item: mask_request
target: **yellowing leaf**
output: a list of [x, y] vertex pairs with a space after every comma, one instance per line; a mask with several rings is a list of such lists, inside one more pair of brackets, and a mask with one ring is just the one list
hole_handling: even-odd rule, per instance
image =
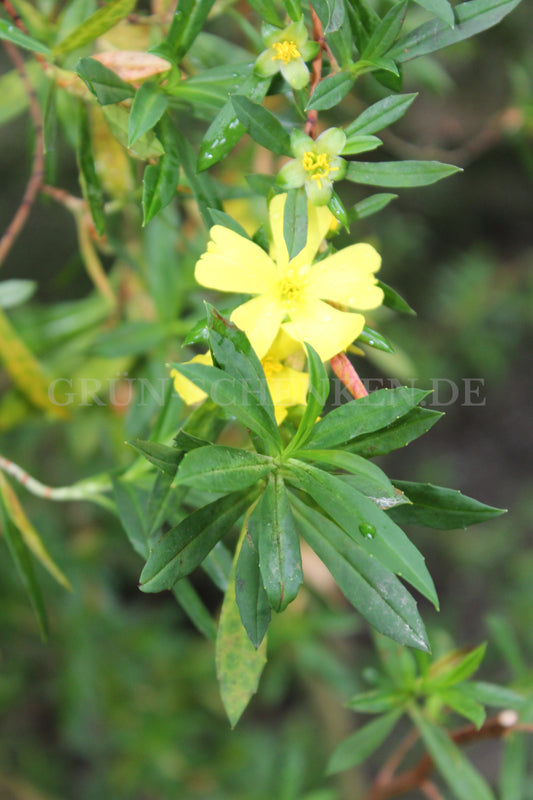
[[26, 515], [15, 493], [2, 473], [0, 471], [0, 493], [3, 498], [5, 506], [13, 522], [18, 529], [25, 543], [42, 565], [56, 581], [66, 589], [72, 592], [72, 587], [68, 579], [54, 561], [48, 552], [41, 538]]
[[236, 551], [229, 581], [222, 607], [216, 639], [216, 665], [222, 701], [232, 727], [237, 723], [253, 695], [257, 691], [258, 683], [266, 661], [266, 637], [256, 651], [242, 623], [235, 595], [235, 574], [237, 561], [246, 528], [243, 529]]
[[70, 416], [64, 407], [54, 404], [48, 395], [50, 380], [42, 366], [35, 358], [13, 328], [4, 313], [0, 309], [0, 360], [16, 386], [33, 405], [57, 417], [66, 418]]

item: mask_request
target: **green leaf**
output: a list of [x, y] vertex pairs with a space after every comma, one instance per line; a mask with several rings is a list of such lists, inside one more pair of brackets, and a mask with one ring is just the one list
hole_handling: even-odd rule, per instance
[[132, 86], [121, 79], [117, 74], [95, 59], [90, 57], [86, 57], [81, 59], [76, 66], [75, 71], [82, 79], [90, 90], [97, 98], [100, 105], [114, 104], [130, 98], [134, 96], [135, 92]]
[[285, 449], [285, 456], [304, 445], [313, 429], [317, 418], [322, 411], [329, 393], [329, 379], [321, 359], [311, 345], [304, 343], [307, 352], [309, 376], [309, 388], [305, 410], [298, 427], [296, 434]]
[[[217, 163], [229, 153], [241, 138], [246, 130], [236, 113], [231, 97], [224, 105], [209, 127], [202, 141], [197, 166], [198, 171], [202, 171]], [[262, 78], [253, 72], [238, 89], [240, 95], [248, 97], [252, 101], [262, 101], [270, 85], [271, 79]]]
[[248, 61], [242, 64], [231, 63], [207, 69], [186, 79], [178, 81], [167, 89], [168, 94], [173, 98], [172, 105], [183, 109], [189, 115], [212, 121], [214, 116], [221, 110], [228, 101], [228, 97], [233, 94], [238, 93], [252, 73], [253, 65]]
[[33, 296], [37, 288], [37, 282], [29, 280], [11, 279], [10, 280], [0, 281], [0, 308], [11, 308], [20, 305], [24, 303]]
[[214, 364], [221, 368], [227, 376], [232, 378], [240, 385], [242, 402], [251, 411], [260, 422], [266, 433], [265, 437], [278, 453], [281, 449], [281, 440], [275, 416], [273, 404], [263, 368], [246, 335], [208, 303], [206, 304], [209, 344]]
[[188, 516], [164, 535], [155, 545], [142, 572], [140, 579], [140, 589], [145, 592], [156, 592], [171, 588], [178, 580], [192, 572], [203, 560], [221, 538], [229, 531], [253, 500], [253, 495], [241, 492], [235, 492], [200, 508]]
[[368, 554], [356, 544], [336, 525], [300, 501], [293, 497], [292, 502], [298, 527], [303, 537], [328, 568], [342, 592], [358, 612], [377, 630], [401, 643], [427, 651], [429, 646], [423, 623], [418, 613], [416, 603], [400, 581], [375, 558]]
[[433, 663], [424, 681], [424, 686], [429, 691], [433, 691], [448, 688], [469, 678], [479, 667], [484, 657], [486, 649], [486, 642], [480, 646], [465, 653], [464, 650], [453, 651], [437, 661]]
[[28, 50], [39, 53], [46, 56], [51, 56], [52, 54], [49, 48], [40, 42], [19, 30], [14, 24], [3, 19], [0, 19], [0, 40], [4, 40]]
[[104, 358], [116, 358], [128, 355], [136, 355], [145, 353], [163, 342], [169, 335], [168, 327], [157, 322], [137, 322], [133, 321], [120, 323], [117, 327], [99, 335], [92, 344], [90, 349], [91, 355], [100, 356]]
[[251, 137], [261, 145], [275, 154], [292, 156], [290, 137], [279, 121], [276, 116], [259, 104], [242, 95], [235, 95], [230, 99], [240, 121]]
[[79, 121], [78, 144], [76, 153], [79, 172], [79, 179], [83, 195], [88, 205], [97, 233], [101, 236], [105, 229], [104, 199], [102, 187], [96, 172], [92, 149], [87, 112], [84, 106], [79, 104]]
[[301, 0], [283, 0], [283, 4], [292, 21], [296, 21], [301, 18], [302, 14], [302, 9]]
[[374, 150], [382, 145], [382, 141], [377, 137], [370, 135], [363, 135], [355, 134], [347, 139], [344, 147], [340, 154], [345, 155], [353, 155]]
[[[378, 280], [377, 283], [384, 293], [384, 305], [392, 309], [409, 315], [416, 316], [416, 313], [400, 295], [393, 289], [382, 281]], [[396, 197], [396, 195], [392, 195], [391, 197]], [[375, 195], [377, 198], [379, 195]]]
[[344, 226], [347, 231], [349, 230], [349, 225], [350, 221], [346, 210], [337, 193], [333, 191], [327, 206], [336, 219]]
[[349, 708], [360, 713], [379, 714], [390, 711], [395, 708], [404, 706], [409, 699], [409, 695], [399, 691], [390, 692], [390, 689], [379, 689], [363, 693], [357, 694], [350, 699], [346, 705]]
[[335, 750], [329, 760], [327, 767], [327, 774], [334, 774], [355, 767], [362, 763], [374, 753], [387, 738], [395, 726], [402, 713], [399, 709], [384, 715], [361, 727], [339, 745]]
[[414, 707], [411, 710], [413, 721], [419, 731], [423, 741], [439, 772], [444, 780], [458, 800], [494, 800], [494, 795], [482, 776], [474, 768], [444, 730], [427, 719], [418, 708]]
[[415, 0], [415, 2], [441, 19], [449, 26], [453, 28], [455, 23], [454, 11], [452, 6], [448, 0]]
[[136, 92], [131, 109], [129, 118], [128, 137], [128, 146], [129, 148], [143, 135], [153, 128], [161, 118], [165, 112], [168, 106], [168, 97], [162, 92], [157, 83], [150, 81], [145, 81]]
[[122, 19], [132, 12], [136, 4], [136, 0], [108, 0], [105, 6], [99, 9], [77, 27], [64, 39], [54, 47], [53, 52], [54, 56], [63, 55], [77, 49], [91, 42], [102, 35], [118, 23]]
[[487, 682], [477, 681], [470, 681], [461, 688], [467, 694], [481, 704], [493, 707], [511, 708], [519, 711], [524, 705], [526, 698], [517, 692], [511, 689]]
[[271, 619], [271, 611], [268, 596], [263, 585], [260, 569], [257, 541], [252, 538], [254, 531], [247, 527], [237, 562], [235, 581], [235, 587], [236, 599], [242, 623], [254, 647], [258, 648], [265, 636]]
[[311, 109], [318, 110], [330, 109], [339, 103], [351, 89], [355, 81], [355, 77], [349, 72], [342, 71], [328, 76], [319, 83], [313, 92], [305, 110], [307, 111]]
[[343, 444], [356, 437], [382, 429], [398, 419], [420, 403], [430, 392], [408, 387], [400, 387], [393, 389], [382, 389], [372, 393], [365, 397], [347, 403], [334, 409], [316, 424], [311, 438], [308, 443], [308, 448], [330, 448]]
[[213, 620], [207, 609], [194, 588], [187, 578], [183, 578], [173, 586], [172, 591], [176, 599], [195, 626], [205, 637], [214, 643], [216, 639], [216, 628]]
[[250, 5], [259, 15], [260, 19], [277, 27], [283, 27], [283, 22], [280, 18], [273, 0], [250, 0]]
[[284, 209], [283, 230], [285, 243], [289, 254], [289, 260], [292, 260], [301, 251], [307, 242], [308, 230], [307, 197], [305, 190], [301, 189], [291, 189], [288, 193]]
[[16, 566], [37, 618], [42, 638], [46, 640], [48, 633], [48, 625], [46, 611], [40, 586], [36, 577], [30, 553], [21, 533], [11, 517], [4, 499], [3, 481], [2, 480], [0, 496], [0, 528], [3, 533], [11, 556]]
[[[161, 536], [161, 526], [170, 516], [177, 500], [178, 494], [172, 485], [173, 477], [168, 473], [159, 471], [156, 475], [148, 501], [146, 530], [149, 550]], [[145, 560], [149, 556], [147, 551], [144, 556]]]
[[257, 688], [266, 660], [266, 640], [256, 649], [252, 643], [242, 623], [236, 600], [236, 571], [242, 540], [246, 529], [244, 529], [235, 554], [232, 571], [222, 606], [216, 642], [216, 666], [222, 701], [232, 727], [235, 726]]
[[386, 54], [395, 42], [403, 25], [407, 10], [407, 2], [395, 4], [388, 12], [375, 29], [361, 54], [361, 60], [370, 60], [379, 58]]
[[145, 560], [148, 556], [147, 525], [143, 504], [144, 494], [138, 487], [126, 481], [112, 478], [114, 496], [120, 521], [135, 552]]
[[155, 442], [149, 441], [145, 441], [137, 439], [127, 442], [151, 463], [156, 466], [159, 470], [174, 477], [178, 465], [183, 457], [183, 453], [179, 449]]
[[278, 612], [283, 611], [296, 596], [302, 581], [302, 571], [299, 538], [296, 530], [286, 489], [280, 473], [275, 473], [270, 479], [261, 498], [251, 514], [248, 525], [252, 540], [257, 542], [260, 569], [264, 587], [271, 607]]
[[174, 138], [170, 128], [170, 123], [168, 119], [164, 118], [161, 123], [160, 128], [161, 139], [166, 153], [160, 158], [157, 164], [146, 166], [143, 176], [142, 206], [143, 210], [143, 225], [145, 225], [171, 202], [175, 195], [179, 179], [180, 167], [180, 162]]
[[451, 710], [471, 721], [476, 727], [479, 730], [486, 718], [486, 714], [483, 706], [471, 698], [468, 694], [464, 693], [461, 687], [439, 690], [435, 693]]
[[149, 131], [142, 136], [128, 149], [128, 141], [129, 111], [121, 105], [107, 105], [102, 107], [103, 113], [111, 132], [118, 142], [128, 150], [128, 154], [137, 159], [142, 160], [154, 159], [164, 155], [164, 149], [161, 143], [153, 131]]
[[325, 34], [331, 33], [340, 29], [344, 22], [345, 16], [345, 9], [343, 0], [312, 0], [312, 5], [320, 20]]
[[286, 479], [301, 489], [327, 513], [339, 527], [345, 531], [351, 539], [370, 555], [375, 558], [387, 569], [401, 576], [438, 607], [438, 601], [433, 582], [425, 564], [424, 558], [407, 537], [375, 503], [356, 489], [339, 478], [309, 465], [290, 460], [290, 473]]
[[354, 182], [368, 185], [398, 188], [405, 188], [429, 185], [463, 170], [459, 167], [435, 161], [411, 161], [407, 160], [394, 162], [352, 162], [348, 165], [348, 169], [345, 178]]
[[393, 49], [389, 51], [388, 56], [400, 62], [407, 61], [419, 56], [439, 50], [475, 35], [497, 24], [519, 4], [521, 0], [470, 0], [454, 7], [456, 22], [455, 28], [450, 28], [448, 22], [432, 20], [415, 29], [398, 41]]
[[450, 530], [467, 527], [488, 520], [507, 512], [503, 509], [494, 508], [462, 494], [458, 491], [428, 484], [421, 484], [408, 481], [394, 481], [394, 485], [407, 495], [412, 504], [402, 509], [396, 508], [390, 512], [393, 519], [400, 524], [413, 524], [426, 526], [441, 530]]
[[364, 458], [352, 453], [340, 450], [299, 450], [294, 454], [294, 458], [318, 462], [345, 471], [355, 476], [360, 480], [361, 484], [349, 482], [365, 494], [378, 498], [384, 497], [389, 498], [396, 498], [398, 494], [384, 472], [376, 465]]
[[[390, 202], [398, 197], [398, 195], [389, 193], [376, 193], [354, 205], [348, 212], [348, 217], [350, 222], [365, 218], [377, 213], [387, 206]], [[378, 285], [382, 286], [381, 282], [378, 281]], [[384, 299], [384, 306], [386, 304]]]
[[173, 64], [177, 64], [187, 52], [202, 29], [210, 11], [214, 4], [214, 0], [179, 0], [166, 39], [160, 44], [150, 50], [150, 52], [167, 59]]
[[214, 208], [222, 209], [222, 204], [217, 194], [213, 183], [207, 174], [197, 174], [195, 167], [197, 159], [196, 153], [187, 139], [183, 136], [179, 130], [175, 128], [173, 131], [174, 140], [178, 156], [197, 203], [206, 227], [209, 228], [213, 225], [213, 221], [209, 209]]
[[381, 334], [366, 325], [365, 325], [362, 332], [359, 335], [356, 341], [387, 353], [394, 353], [394, 349], [388, 340]]
[[528, 764], [527, 762], [528, 750], [526, 737], [519, 732], [506, 735], [505, 739], [503, 761], [500, 773], [499, 787], [501, 800], [522, 800], [526, 795], [526, 785], [528, 774]]
[[417, 92], [410, 94], [392, 95], [373, 104], [357, 117], [357, 119], [345, 128], [345, 133], [348, 140], [357, 135], [366, 135], [373, 134], [391, 125], [403, 116], [417, 96]]
[[347, 445], [346, 449], [367, 458], [371, 458], [388, 453], [403, 447], [424, 434], [442, 417], [444, 413], [428, 409], [414, 408], [403, 417], [377, 432], [358, 437]]
[[[210, 207], [209, 211], [213, 220], [214, 224], [221, 225], [234, 231], [244, 238], [248, 239], [250, 238], [245, 230], [235, 219], [225, 212], [217, 209], [211, 209]], [[207, 335], [206, 318], [205, 318], [199, 322], [204, 323], [206, 334], [205, 340], [207, 341]], [[183, 344], [193, 343], [193, 340], [189, 338], [190, 334], [189, 335]]]
[[202, 569], [206, 572], [216, 585], [222, 592], [226, 591], [231, 573], [232, 563], [232, 553], [219, 541], [208, 555], [202, 564]]
[[184, 484], [202, 490], [210, 492], [229, 492], [247, 488], [267, 476], [275, 467], [273, 459], [250, 451], [219, 445], [209, 445], [192, 450], [186, 454], [181, 463], [177, 474], [176, 485]]

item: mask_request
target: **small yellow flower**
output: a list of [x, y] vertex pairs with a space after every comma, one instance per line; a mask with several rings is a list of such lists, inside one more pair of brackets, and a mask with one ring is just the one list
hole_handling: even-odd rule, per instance
[[362, 243], [349, 246], [313, 264], [314, 258], [334, 216], [327, 208], [308, 204], [308, 237], [305, 247], [290, 261], [283, 233], [283, 220], [286, 195], [275, 195], [269, 209], [273, 240], [270, 256], [254, 243], [225, 227], [217, 225], [210, 230], [211, 239], [206, 250], [197, 263], [195, 273], [196, 279], [201, 285], [222, 291], [248, 293], [256, 296], [235, 309], [230, 319], [246, 333], [259, 358], [266, 356], [280, 329], [299, 342], [308, 342], [317, 352], [323, 361], [346, 349], [361, 332], [365, 321], [362, 314], [339, 310], [325, 301], [363, 311], [375, 308], [383, 302], [383, 291], [377, 286], [374, 274], [381, 265], [380, 256], [371, 245]]
[[303, 16], [297, 21], [292, 23], [286, 28], [281, 30], [273, 26], [265, 26], [265, 42], [267, 49], [262, 52], [256, 60], [254, 68], [257, 73], [263, 77], [268, 77], [280, 72], [292, 88], [301, 89], [309, 83], [310, 74], [305, 62], [314, 58], [319, 53], [319, 45], [313, 41], [309, 41]]
[[[293, 340], [281, 330], [268, 353], [261, 361], [271, 396], [273, 401], [276, 420], [279, 426], [287, 414], [287, 408], [292, 406], [305, 404], [308, 387], [308, 374], [295, 369], [282, 362], [301, 349], [301, 345]], [[174, 388], [187, 405], [194, 405], [204, 400], [207, 395], [193, 383], [174, 369], [169, 372], [174, 381]], [[194, 357], [189, 363], [197, 363], [212, 365], [212, 355], [208, 352]]]

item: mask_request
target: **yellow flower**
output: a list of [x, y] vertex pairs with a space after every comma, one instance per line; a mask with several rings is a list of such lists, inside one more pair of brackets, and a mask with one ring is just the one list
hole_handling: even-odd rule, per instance
[[[282, 362], [301, 348], [300, 344], [292, 339], [281, 330], [268, 353], [262, 360], [262, 364], [270, 393], [272, 397], [276, 419], [279, 426], [287, 414], [287, 408], [292, 406], [305, 404], [308, 387], [308, 374], [296, 370]], [[174, 381], [174, 388], [188, 406], [201, 402], [207, 395], [193, 383], [178, 372], [174, 368], [170, 374]], [[188, 363], [198, 363], [212, 365], [212, 359], [209, 352], [195, 357]]]
[[222, 226], [216, 225], [210, 231], [211, 238], [206, 251], [196, 264], [195, 277], [201, 285], [222, 291], [257, 295], [232, 311], [231, 320], [245, 332], [260, 360], [266, 355], [280, 329], [299, 342], [308, 342], [317, 352], [323, 361], [346, 349], [361, 332], [365, 321], [363, 315], [339, 310], [325, 301], [363, 311], [375, 308], [383, 302], [383, 292], [376, 284], [374, 274], [381, 265], [380, 256], [370, 244], [361, 243], [349, 246], [315, 263], [313, 261], [322, 241], [330, 226], [333, 216], [327, 208], [308, 205], [308, 237], [305, 247], [290, 261], [283, 233], [284, 208], [287, 195], [275, 195], [269, 209], [273, 240], [270, 256], [253, 242]]

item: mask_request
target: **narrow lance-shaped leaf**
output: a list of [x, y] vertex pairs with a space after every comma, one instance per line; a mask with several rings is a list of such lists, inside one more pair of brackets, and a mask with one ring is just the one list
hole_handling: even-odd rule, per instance
[[253, 502], [254, 496], [244, 492], [235, 492], [198, 509], [183, 520], [160, 539], [151, 552], [140, 578], [141, 590], [147, 592], [156, 592], [171, 588], [177, 580], [187, 575], [197, 567], [222, 537], [227, 533], [249, 505]]
[[415, 2], [441, 19], [449, 26], [453, 28], [455, 21], [453, 7], [449, 1], [450, 0], [415, 0]]
[[251, 514], [248, 524], [252, 540], [258, 542], [259, 563], [264, 586], [272, 608], [277, 611], [283, 611], [296, 596], [302, 581], [302, 571], [299, 538], [296, 530], [286, 489], [280, 473], [276, 473], [271, 477], [261, 498]]
[[356, 438], [345, 447], [348, 451], [356, 453], [366, 458], [372, 458], [404, 447], [424, 434], [442, 417], [444, 413], [433, 410], [420, 408], [414, 408], [404, 416], [381, 430]]
[[355, 81], [355, 77], [349, 72], [338, 72], [325, 78], [318, 84], [311, 97], [306, 107], [306, 110], [312, 109], [317, 110], [325, 110], [331, 108], [339, 103], [351, 89]]
[[308, 227], [307, 202], [307, 197], [304, 190], [293, 189], [288, 192], [284, 210], [283, 228], [285, 244], [286, 244], [290, 260], [300, 253], [307, 241]]
[[49, 48], [37, 40], [20, 31], [13, 23], [0, 18], [0, 40], [4, 40], [28, 50], [39, 53], [46, 56], [51, 56], [51, 52]]
[[206, 607], [191, 583], [187, 578], [183, 578], [173, 586], [172, 591], [176, 599], [195, 626], [205, 637], [214, 643], [216, 639], [216, 628], [213, 620]]
[[236, 600], [242, 623], [254, 647], [258, 648], [264, 638], [270, 622], [271, 612], [269, 600], [263, 584], [259, 563], [258, 542], [251, 537], [258, 531], [246, 525], [246, 530], [237, 562], [235, 581]]
[[403, 116], [417, 96], [417, 92], [412, 94], [392, 95], [381, 100], [372, 105], [359, 115], [356, 120], [345, 128], [345, 133], [348, 140], [354, 135], [366, 135], [373, 134], [392, 124]]
[[3, 498], [0, 484], [0, 528], [3, 533], [11, 555], [27, 592], [38, 621], [42, 637], [46, 640], [48, 633], [48, 627], [46, 611], [40, 587], [35, 574], [31, 556], [19, 530], [12, 520]]
[[259, 104], [242, 95], [235, 95], [231, 99], [236, 113], [240, 121], [244, 126], [251, 137], [261, 145], [275, 154], [288, 156], [292, 155], [290, 137], [279, 121], [276, 116]]
[[494, 800], [494, 796], [487, 783], [478, 771], [473, 767], [459, 748], [449, 737], [448, 733], [425, 717], [423, 713], [416, 707], [412, 707], [411, 714], [424, 743], [440, 774], [458, 800]]
[[128, 147], [130, 147], [143, 135], [154, 127], [164, 114], [168, 106], [168, 97], [164, 94], [156, 83], [149, 81], [145, 81], [140, 87], [135, 95], [131, 109], [129, 118], [128, 141]]
[[433, 663], [424, 680], [424, 687], [432, 691], [437, 689], [450, 687], [467, 679], [478, 669], [484, 657], [486, 650], [486, 642], [477, 648], [453, 651], [437, 661]]
[[479, 33], [495, 25], [515, 8], [519, 5], [521, 0], [470, 0], [454, 7], [456, 23], [455, 27], [451, 28], [448, 23], [441, 20], [432, 20], [410, 32], [407, 36], [401, 38], [389, 52], [389, 57], [401, 62], [442, 49]]
[[338, 746], [332, 755], [327, 766], [327, 774], [334, 774], [355, 767], [362, 763], [373, 754], [386, 739], [392, 731], [402, 713], [399, 709], [383, 715], [361, 727]]
[[240, 382], [243, 401], [254, 413], [268, 432], [266, 437], [278, 452], [281, 448], [281, 440], [275, 416], [273, 403], [262, 366], [246, 335], [208, 303], [205, 303], [207, 314], [208, 340], [214, 363], [223, 369], [225, 374]]
[[382, 389], [372, 393], [365, 397], [352, 401], [334, 409], [316, 424], [312, 436], [307, 444], [307, 448], [330, 448], [343, 444], [356, 437], [379, 430], [394, 422], [420, 403], [430, 392], [413, 388], [400, 387], [393, 389]]
[[146, 441], [138, 439], [134, 439], [128, 443], [151, 463], [163, 472], [173, 477], [175, 475], [177, 467], [183, 457], [183, 453], [179, 449], [156, 442]]
[[242, 540], [246, 531], [244, 527], [235, 554], [232, 570], [223, 602], [219, 623], [216, 642], [216, 666], [222, 701], [232, 727], [235, 726], [257, 688], [266, 660], [266, 640], [256, 649], [252, 643], [242, 623], [236, 600], [235, 588], [236, 571]]
[[189, 142], [176, 128], [173, 132], [177, 154], [194, 195], [206, 227], [209, 228], [214, 224], [208, 208], [218, 208], [222, 211], [222, 204], [216, 192], [214, 185], [207, 174], [197, 174], [195, 166], [197, 158], [196, 154]]
[[208, 492], [228, 492], [243, 489], [253, 485], [266, 476], [274, 469], [275, 465], [273, 459], [247, 450], [219, 445], [209, 445], [205, 447], [195, 449], [185, 455], [178, 470], [176, 481], [176, 485], [183, 484]]
[[377, 213], [387, 206], [390, 202], [399, 196], [391, 193], [376, 193], [354, 205], [348, 212], [348, 218], [350, 223], [359, 219], [363, 219]]
[[211, 9], [214, 4], [214, 0], [179, 0], [166, 39], [160, 44], [153, 48], [151, 52], [166, 58], [172, 63], [178, 63], [187, 52], [202, 29]]
[[54, 55], [63, 55], [79, 48], [91, 42], [113, 27], [122, 19], [132, 12], [136, 4], [136, 0], [108, 0], [108, 2], [77, 27], [64, 39], [55, 46], [53, 51]]
[[121, 102], [134, 96], [135, 92], [132, 86], [121, 79], [116, 73], [94, 58], [87, 57], [81, 59], [76, 66], [76, 72], [86, 84], [89, 89], [97, 98], [100, 105], [107, 105]]
[[351, 539], [368, 553], [380, 561], [382, 565], [407, 581], [438, 607], [438, 601], [434, 585], [421, 554], [408, 538], [376, 504], [352, 486], [337, 477], [302, 462], [290, 460], [290, 475], [286, 478], [308, 494], [348, 535]]
[[79, 105], [79, 130], [77, 156], [80, 182], [83, 194], [88, 204], [92, 219], [99, 235], [103, 234], [105, 227], [104, 200], [103, 191], [96, 171], [93, 154], [87, 113], [84, 106]]
[[407, 160], [395, 162], [361, 162], [355, 161], [350, 163], [345, 178], [354, 182], [368, 185], [398, 188], [408, 188], [429, 185], [463, 170], [459, 167], [435, 161], [411, 161]]
[[415, 602], [401, 582], [387, 569], [355, 543], [335, 524], [293, 496], [291, 502], [293, 506], [298, 527], [303, 537], [324, 563], [348, 600], [370, 624], [380, 632], [403, 644], [424, 650], [429, 649], [426, 633]]
[[456, 713], [464, 717], [473, 723], [479, 731], [486, 718], [486, 713], [484, 707], [472, 698], [468, 693], [463, 691], [463, 687], [459, 686], [456, 688], [439, 689], [432, 693], [432, 696], [436, 696], [447, 706]]
[[340, 470], [344, 470], [358, 479], [352, 484], [366, 495], [370, 495], [373, 499], [386, 498], [395, 498], [402, 493], [397, 492], [384, 472], [375, 464], [355, 454], [341, 450], [298, 450], [293, 457], [307, 461], [309, 460], [330, 466]]
[[158, 132], [164, 147], [165, 152], [156, 165], [146, 165], [143, 177], [143, 192], [142, 196], [143, 218], [143, 225], [147, 224], [152, 218], [169, 204], [175, 196], [179, 179], [180, 167], [180, 160], [169, 118], [165, 116], [158, 127]]
[[369, 60], [379, 58], [387, 53], [397, 38], [404, 22], [407, 9], [407, 2], [396, 4], [392, 7], [374, 30], [361, 55], [362, 60]]
[[393, 519], [400, 524], [426, 525], [435, 529], [446, 530], [464, 528], [496, 517], [506, 513], [506, 509], [500, 509], [487, 505], [467, 496], [461, 494], [458, 490], [454, 490], [429, 484], [423, 484], [407, 481], [394, 481], [394, 485], [407, 495], [412, 504], [403, 509], [398, 508], [390, 512]]
[[146, 517], [143, 504], [144, 494], [138, 487], [127, 481], [113, 478], [113, 490], [119, 518], [131, 544], [136, 553], [144, 559], [148, 557], [148, 546]]
[[305, 410], [298, 427], [296, 434], [285, 449], [285, 456], [304, 445], [313, 429], [317, 418], [322, 411], [329, 393], [329, 378], [321, 360], [312, 346], [305, 342], [308, 360], [309, 380], [309, 388]]

